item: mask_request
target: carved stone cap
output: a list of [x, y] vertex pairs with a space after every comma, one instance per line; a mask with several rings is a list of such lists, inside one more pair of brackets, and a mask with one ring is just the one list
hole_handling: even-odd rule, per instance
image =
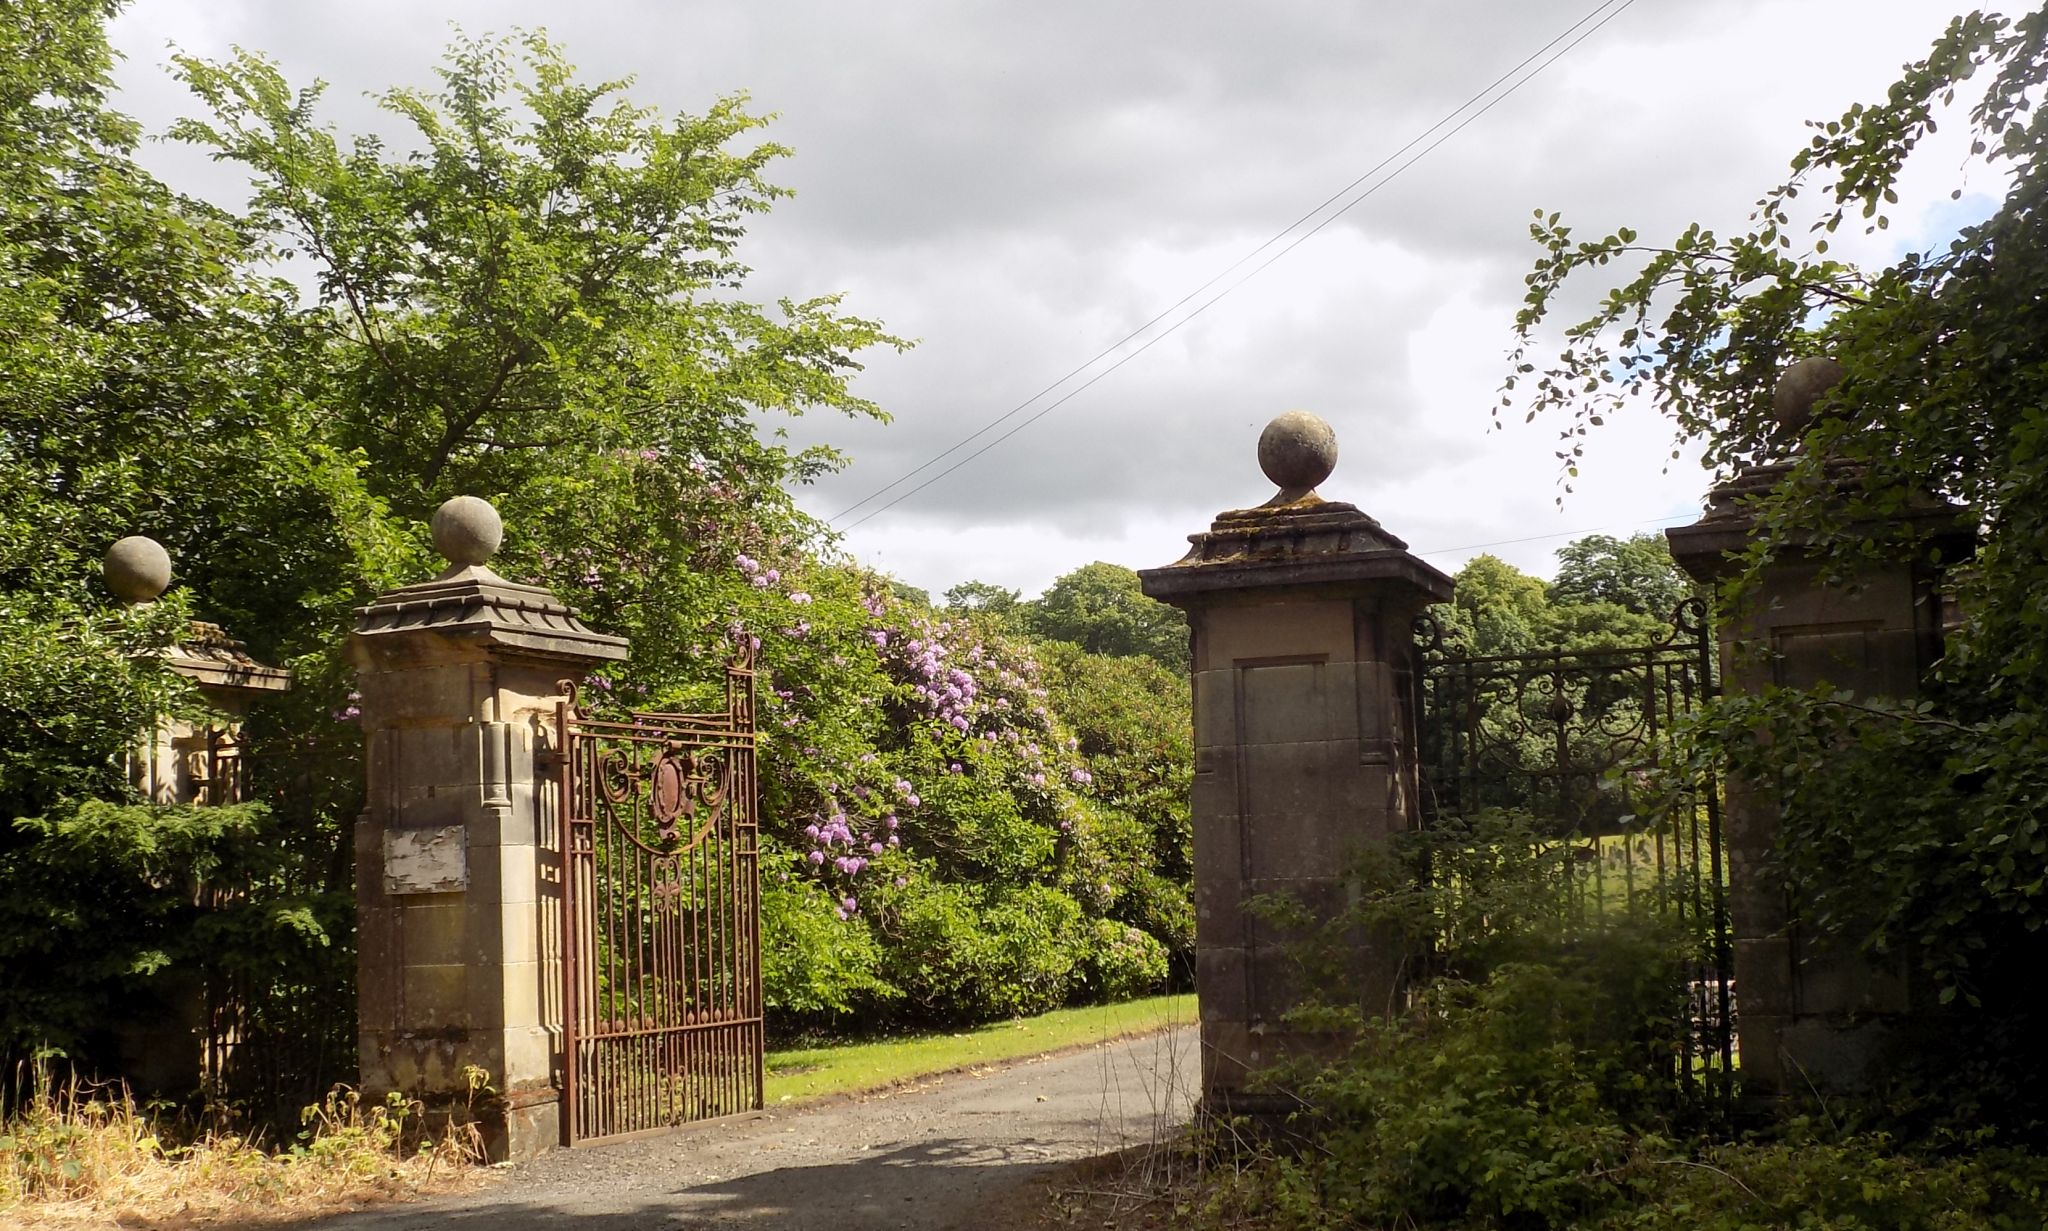
[[544, 588], [507, 581], [481, 562], [454, 568], [433, 580], [390, 591], [371, 604], [357, 609], [357, 639], [376, 639], [427, 633], [471, 639], [481, 644], [546, 657], [582, 660], [622, 660], [628, 657], [627, 639], [590, 630], [567, 606]]
[[430, 526], [435, 546], [449, 562], [448, 569], [432, 580], [393, 590], [357, 612], [353, 649], [421, 634], [455, 638], [534, 656], [579, 661], [627, 659], [627, 639], [593, 631], [547, 589], [508, 581], [487, 565], [503, 538], [503, 523], [495, 507], [478, 497], [458, 496], [444, 502], [432, 516]]
[[1221, 513], [1207, 532], [1189, 536], [1191, 550], [1176, 564], [1139, 572], [1143, 592], [1155, 599], [1183, 606], [1217, 592], [1389, 582], [1404, 583], [1426, 602], [1447, 600], [1452, 594], [1452, 579], [1408, 552], [1406, 543], [1351, 503], [1325, 501], [1313, 489], [1333, 468], [1337, 449], [1334, 435], [1323, 421], [1299, 411], [1275, 419], [1260, 440], [1260, 465], [1282, 490], [1264, 506]]
[[1319, 501], [1314, 504], [1228, 512], [1219, 516], [1209, 532], [1190, 536], [1191, 550], [1176, 564], [1140, 572], [1141, 588], [1149, 597], [1178, 605], [1213, 592], [1396, 581], [1420, 592], [1425, 601], [1447, 601], [1454, 585], [1448, 576], [1407, 551], [1405, 542], [1384, 530], [1377, 521], [1349, 504]]
[[219, 625], [193, 620], [185, 638], [164, 653], [169, 668], [205, 687], [256, 692], [282, 692], [290, 689], [293, 683], [292, 671], [262, 663], [249, 655], [244, 644], [227, 635]]
[[1380, 523], [1351, 504], [1314, 499], [1304, 502], [1227, 511], [1218, 515], [1208, 532], [1188, 536], [1192, 548], [1179, 564], [1236, 560], [1282, 560], [1350, 552], [1406, 549], [1407, 543], [1387, 531]]
[[[1666, 528], [1665, 535], [1675, 562], [1695, 580], [1710, 581], [1727, 570], [1729, 558], [1747, 548], [1754, 531], [1753, 502], [1783, 483], [1798, 463], [1774, 462], [1747, 467], [1711, 490], [1701, 519], [1689, 525]], [[1963, 508], [1928, 492], [1912, 500], [1905, 510], [1889, 519], [1897, 524], [1918, 523], [1927, 539], [1941, 547], [1944, 558], [1956, 561], [1969, 552], [1978, 532]], [[1837, 492], [1847, 492], [1863, 472], [1863, 466], [1831, 459], [1823, 462], [1824, 480]]]

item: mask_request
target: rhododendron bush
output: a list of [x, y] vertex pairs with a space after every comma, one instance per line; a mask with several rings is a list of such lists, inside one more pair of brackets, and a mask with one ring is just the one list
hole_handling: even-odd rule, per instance
[[[1043, 1010], [1077, 998], [1127, 996], [1164, 985], [1172, 955], [1190, 953], [1185, 811], [1186, 713], [1185, 682], [1156, 667], [1151, 681], [1170, 701], [1157, 709], [1103, 707], [1083, 729], [1063, 716], [1060, 700], [1083, 688], [1080, 677], [1146, 669], [1051, 646], [1058, 670], [1040, 664], [1041, 648], [984, 620], [899, 599], [884, 579], [847, 567], [776, 556], [765, 550], [735, 556], [727, 577], [749, 636], [761, 638], [765, 944], [769, 1004], [794, 1018], [813, 1020], [846, 1014], [960, 1021]], [[1168, 731], [1154, 742], [1162, 777], [1180, 783], [1172, 794], [1118, 794], [1130, 768], [1104, 769], [1090, 754], [1155, 737], [1107, 734], [1119, 719], [1161, 724]]]
[[[969, 1021], [1154, 990], [1191, 967], [1187, 791], [1192, 759], [1185, 677], [1148, 659], [1110, 658], [1022, 635], [991, 617], [900, 598], [890, 580], [839, 561], [799, 518], [773, 521], [701, 459], [622, 453], [615, 494], [651, 490], [673, 513], [643, 530], [647, 546], [604, 524], [603, 548], [535, 551], [531, 565], [600, 627], [631, 632], [633, 659], [585, 680], [584, 697], [611, 711], [721, 709], [723, 661], [742, 637], [758, 652], [765, 992], [780, 1027], [889, 1020]], [[565, 507], [548, 538], [570, 542], [588, 520]]]

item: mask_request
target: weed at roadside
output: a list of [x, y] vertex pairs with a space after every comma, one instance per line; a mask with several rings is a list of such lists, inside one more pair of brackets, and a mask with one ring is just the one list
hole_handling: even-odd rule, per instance
[[[180, 1136], [177, 1125], [140, 1108], [124, 1088], [53, 1082], [46, 1068], [30, 1075], [28, 1095], [0, 1126], [0, 1209], [11, 1225], [26, 1228], [148, 1224], [175, 1219], [182, 1224], [297, 1219], [370, 1200], [403, 1196], [457, 1183], [483, 1161], [482, 1142], [474, 1124], [461, 1116], [437, 1134], [426, 1131], [420, 1102], [395, 1094], [366, 1106], [358, 1092], [341, 1086], [304, 1112], [304, 1129], [288, 1148], [270, 1150], [257, 1138], [215, 1128]], [[486, 1093], [484, 1073], [471, 1071], [471, 1097]]]

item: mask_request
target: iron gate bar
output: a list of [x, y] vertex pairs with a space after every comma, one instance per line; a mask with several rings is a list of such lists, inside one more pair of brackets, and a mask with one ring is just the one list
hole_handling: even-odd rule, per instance
[[634, 713], [626, 720], [593, 719], [579, 706], [576, 686], [564, 681], [557, 709], [558, 782], [563, 866], [563, 1126], [568, 1145], [667, 1132], [683, 1123], [763, 1106], [764, 1037], [760, 972], [758, 801], [752, 651], [743, 647], [728, 668], [725, 714]]
[[[1648, 836], [1657, 908], [1705, 929], [1707, 947], [1689, 988], [1687, 1044], [1679, 1078], [1691, 1083], [1697, 1058], [1704, 1087], [1723, 1099], [1731, 1092], [1735, 1042], [1731, 944], [1726, 903], [1718, 782], [1709, 777], [1696, 784], [1684, 815], [1646, 832], [1628, 824], [1629, 809], [1601, 817], [1601, 784], [1609, 772], [1647, 760], [1676, 719], [1717, 694], [1716, 647], [1705, 602], [1693, 597], [1679, 604], [1664, 635], [1646, 644], [1499, 655], [1459, 655], [1434, 617], [1425, 612], [1417, 621], [1417, 661], [1410, 678], [1418, 727], [1422, 824], [1428, 828], [1444, 817], [1498, 808], [1521, 811], [1548, 824], [1560, 845], [1588, 844], [1594, 905], [1606, 904], [1606, 857], [1601, 838], [1619, 833], [1623, 840], [1622, 878], [1625, 901], [1636, 901], [1637, 841]], [[1576, 881], [1566, 891], [1583, 913], [1587, 891]], [[1622, 805], [1634, 796], [1624, 783]], [[1532, 700], [1543, 712], [1531, 718]]]

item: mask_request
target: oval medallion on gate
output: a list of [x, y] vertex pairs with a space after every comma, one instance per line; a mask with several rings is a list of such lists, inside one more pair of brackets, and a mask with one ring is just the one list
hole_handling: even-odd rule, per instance
[[651, 799], [652, 813], [664, 841], [674, 841], [677, 835], [676, 818], [685, 811], [692, 767], [684, 763], [691, 758], [677, 756], [664, 752], [653, 765]]

